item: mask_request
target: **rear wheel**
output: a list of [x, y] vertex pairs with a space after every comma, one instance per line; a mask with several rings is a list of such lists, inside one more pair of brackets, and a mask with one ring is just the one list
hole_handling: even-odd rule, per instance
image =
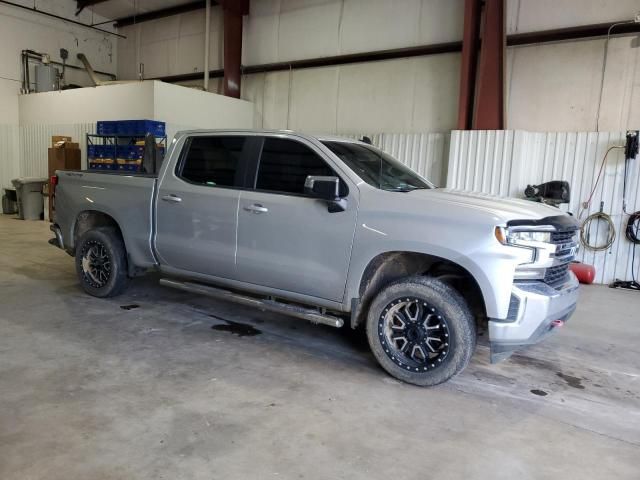
[[100, 227], [87, 232], [79, 239], [76, 249], [76, 271], [83, 289], [92, 296], [101, 297], [110, 297], [118, 295], [124, 291], [128, 284], [126, 250], [123, 242], [119, 234], [114, 228], [106, 227]]
[[422, 386], [432, 386], [447, 381], [465, 368], [474, 352], [476, 343], [476, 331], [474, 319], [466, 302], [456, 290], [439, 280], [427, 277], [412, 277], [397, 281], [384, 288], [372, 302], [367, 319], [367, 335], [371, 349], [381, 366], [394, 377], [409, 383]]

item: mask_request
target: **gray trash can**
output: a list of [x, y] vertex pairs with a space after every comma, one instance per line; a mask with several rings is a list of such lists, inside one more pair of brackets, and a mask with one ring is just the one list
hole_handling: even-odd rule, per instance
[[42, 191], [43, 185], [48, 182], [48, 178], [32, 177], [20, 177], [22, 178], [13, 179], [12, 183], [16, 188], [19, 218], [25, 220], [42, 220], [44, 212], [44, 205]]

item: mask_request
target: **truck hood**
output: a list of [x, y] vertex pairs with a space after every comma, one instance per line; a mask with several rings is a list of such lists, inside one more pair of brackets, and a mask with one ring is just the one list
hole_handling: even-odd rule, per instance
[[429, 200], [472, 209], [477, 209], [491, 214], [505, 223], [514, 220], [536, 220], [547, 217], [563, 215], [562, 211], [554, 207], [531, 201], [460, 190], [439, 188], [433, 189], [418, 190], [407, 193], [408, 198]]

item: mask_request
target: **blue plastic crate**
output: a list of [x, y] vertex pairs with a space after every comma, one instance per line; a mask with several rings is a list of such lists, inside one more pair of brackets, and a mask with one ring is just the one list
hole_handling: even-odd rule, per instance
[[144, 155], [144, 146], [138, 145], [118, 145], [116, 148], [116, 158], [121, 159], [131, 160], [135, 160], [142, 159]]
[[101, 145], [99, 149], [99, 158], [103, 158], [114, 159], [116, 158], [116, 146], [114, 145]]
[[143, 159], [144, 155], [144, 146], [142, 145], [129, 145], [128, 148], [127, 156], [126, 158], [130, 160], [134, 160]]
[[149, 133], [150, 133], [157, 137], [165, 136], [166, 131], [164, 122], [148, 120], [122, 120], [116, 122], [116, 134], [124, 136], [144, 136]]
[[114, 163], [105, 163], [93, 162], [89, 162], [89, 169], [100, 170], [116, 170], [118, 167], [118, 165]]
[[117, 132], [117, 121], [98, 121], [96, 130], [98, 135], [115, 135]]
[[118, 170], [125, 171], [131, 171], [135, 172], [139, 171], [140, 167], [140, 165], [131, 163], [127, 164], [120, 164], [117, 166]]

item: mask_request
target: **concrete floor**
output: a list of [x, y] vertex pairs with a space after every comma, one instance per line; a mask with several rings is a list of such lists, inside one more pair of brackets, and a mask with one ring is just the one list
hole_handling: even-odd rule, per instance
[[[0, 479], [259, 479], [263, 478], [310, 479], [430, 478], [545, 479], [551, 478], [640, 479], [640, 294], [592, 286], [584, 288], [577, 314], [557, 336], [498, 365], [488, 365], [488, 348], [481, 344], [469, 368], [452, 382], [429, 390], [398, 383], [382, 371], [359, 339], [344, 332], [158, 287], [156, 278], [139, 279], [124, 296], [106, 301], [86, 296], [77, 285], [72, 258], [47, 244], [49, 225], [0, 216]], [[227, 321], [248, 325], [232, 326]]]

